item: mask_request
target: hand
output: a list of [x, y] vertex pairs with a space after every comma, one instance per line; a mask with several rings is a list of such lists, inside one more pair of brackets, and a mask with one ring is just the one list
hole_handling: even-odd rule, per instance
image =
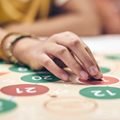
[[[24, 58], [24, 56], [27, 56], [27, 59], [23, 59], [22, 62], [24, 62], [34, 69], [39, 70], [40, 67], [43, 66], [56, 76], [64, 80], [68, 80], [68, 74], [56, 64], [55, 63], [53, 60], [54, 58], [58, 58], [78, 76], [82, 79], [86, 79], [90, 76], [95, 77], [93, 78], [100, 79], [102, 76], [102, 74], [99, 67], [94, 58], [93, 55], [90, 50], [84, 42], [76, 35], [70, 32], [62, 32], [64, 33], [55, 34], [47, 39], [47, 40], [41, 42], [34, 40], [32, 40], [32, 42], [29, 48], [26, 46], [22, 55], [21, 58]], [[18, 48], [15, 44], [14, 52], [16, 48], [17, 50]], [[25, 40], [21, 41], [24, 42], [25, 42]], [[19, 55], [18, 53], [15, 55]], [[28, 44], [30, 43], [29, 41]]]

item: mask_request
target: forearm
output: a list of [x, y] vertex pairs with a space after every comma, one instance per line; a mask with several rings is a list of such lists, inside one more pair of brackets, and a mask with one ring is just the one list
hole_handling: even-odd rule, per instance
[[29, 25], [20, 25], [13, 27], [12, 27], [7, 30], [13, 31], [24, 32], [28, 32], [41, 36], [49, 36], [53, 34], [65, 31], [71, 31], [81, 36], [92, 35], [97, 35], [101, 33], [101, 30], [99, 21], [97, 19], [90, 16], [79, 15], [77, 14], [73, 14], [69, 13], [71, 14], [58, 15], [60, 16], [53, 17], [46, 20], [41, 21], [41, 20], [35, 22]]
[[29, 25], [23, 26], [25, 25], [14, 25], [7, 28], [8, 29], [12, 31], [26, 32], [30, 32], [40, 36], [49, 36], [53, 34], [65, 31], [71, 31], [81, 36], [92, 35], [97, 35], [101, 33], [101, 25], [100, 20], [95, 11], [93, 6], [90, 1], [86, 0], [70, 0], [67, 4], [59, 9], [64, 11], [64, 14], [58, 15], [54, 17], [50, 18], [47, 19], [42, 21], [43, 20], [36, 21], [33, 23]]

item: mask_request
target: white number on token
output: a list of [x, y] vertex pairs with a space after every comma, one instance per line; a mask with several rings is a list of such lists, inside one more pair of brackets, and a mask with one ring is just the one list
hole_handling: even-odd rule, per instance
[[45, 80], [52, 80], [51, 76], [43, 76]]
[[31, 78], [34, 80], [39, 80], [43, 79], [39, 76], [35, 76]]
[[[26, 87], [28, 88], [24, 88], [26, 89], [26, 93], [36, 93], [36, 91], [35, 89], [34, 91], [35, 87]], [[16, 92], [19, 94], [23, 93], [23, 91], [22, 91], [18, 88], [16, 88]]]
[[28, 69], [24, 67], [20, 67], [19, 66], [18, 71], [27, 71]]

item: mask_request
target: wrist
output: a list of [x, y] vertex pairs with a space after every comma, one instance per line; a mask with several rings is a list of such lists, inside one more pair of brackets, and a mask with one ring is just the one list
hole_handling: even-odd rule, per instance
[[0, 32], [4, 34], [1, 35], [5, 34], [4, 35], [0, 41], [0, 57], [7, 62], [10, 62], [9, 58], [5, 55], [2, 48], [4, 48], [3, 45], [4, 41], [5, 43], [6, 38], [15, 33], [10, 33], [4, 32], [4, 33], [2, 32], [4, 31]]
[[17, 33], [16, 35], [10, 35], [4, 39], [3, 43], [2, 44], [2, 50], [5, 56], [7, 56], [7, 47], [8, 43], [11, 43], [13, 39], [15, 39], [17, 37]]
[[15, 42], [15, 46], [14, 44], [11, 50], [14, 57], [15, 56], [16, 59], [21, 62], [27, 65], [29, 65], [29, 62], [31, 58], [31, 55], [30, 55], [33, 49], [36, 45], [40, 44], [41, 41], [31, 38], [23, 38], [20, 40], [16, 43]]
[[[30, 41], [25, 41], [30, 39], [32, 39], [30, 38], [35, 39], [34, 41], [36, 41], [36, 39], [38, 39], [36, 36], [28, 34], [22, 34], [14, 33], [10, 33], [3, 38], [2, 46], [2, 50], [4, 54], [7, 58], [8, 59], [7, 61], [11, 62], [17, 64], [15, 63], [22, 65], [24, 64], [21, 63], [23, 60], [22, 61], [18, 59], [20, 55], [24, 56], [22, 55], [26, 52], [24, 51], [27, 47], [28, 50], [29, 48], [30, 43], [32, 45]], [[15, 47], [16, 45], [18, 47]], [[27, 54], [28, 53], [24, 54], [27, 55]], [[22, 43], [24, 44], [19, 44]], [[17, 56], [17, 58], [15, 57]], [[15, 51], [14, 49], [15, 48]], [[19, 54], [20, 53], [22, 54]]]

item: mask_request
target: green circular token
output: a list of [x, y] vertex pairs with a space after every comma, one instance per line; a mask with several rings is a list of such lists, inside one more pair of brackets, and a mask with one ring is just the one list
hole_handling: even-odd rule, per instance
[[109, 68], [101, 67], [100, 66], [101, 72], [104, 73], [102, 74], [107, 73], [111, 71]]
[[120, 88], [112, 87], [89, 87], [85, 88], [79, 91], [79, 95], [80, 94], [84, 96], [89, 98], [100, 99], [116, 99], [120, 98]]
[[28, 67], [26, 67], [15, 65], [11, 67], [10, 66], [9, 70], [15, 72], [23, 73], [36, 72], [35, 70], [32, 70]]
[[0, 60], [0, 64], [11, 64], [9, 63], [8, 63], [2, 60]]
[[26, 81], [24, 82], [38, 83], [42, 83], [53, 82], [61, 80], [55, 76], [51, 73], [40, 73], [38, 74], [34, 74], [26, 75], [22, 77], [21, 76], [21, 80]]
[[17, 104], [11, 101], [10, 101], [3, 99], [0, 98], [0, 114], [11, 110], [17, 107]]
[[120, 55], [110, 55], [105, 57], [108, 59], [117, 60], [120, 60]]

